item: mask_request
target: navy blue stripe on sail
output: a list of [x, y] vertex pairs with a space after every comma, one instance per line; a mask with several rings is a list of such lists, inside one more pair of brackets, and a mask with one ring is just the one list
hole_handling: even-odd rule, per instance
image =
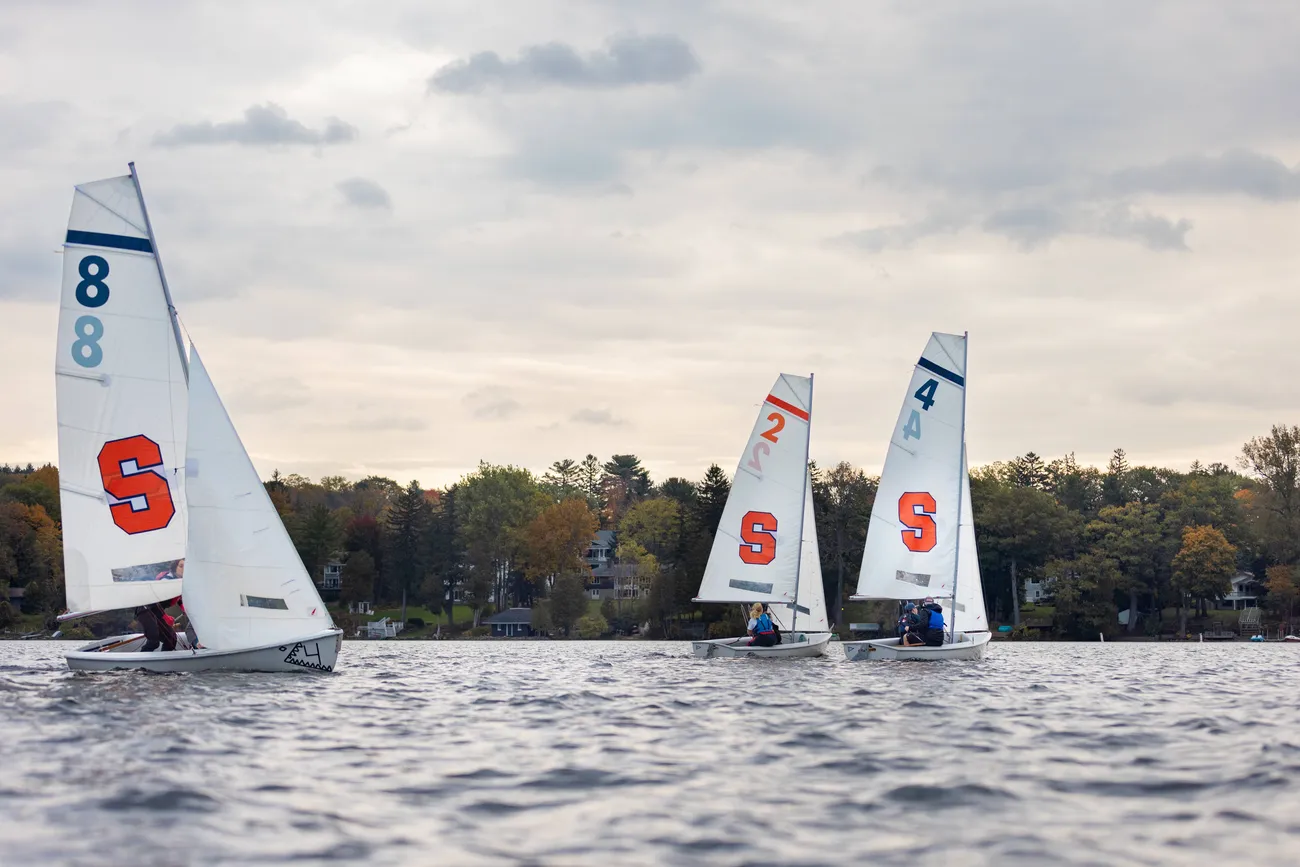
[[73, 230], [69, 230], [66, 239], [66, 243], [129, 250], [147, 253], [154, 253], [150, 239], [102, 233]]
[[964, 387], [964, 377], [928, 360], [922, 356], [918, 362], [919, 366], [959, 386]]

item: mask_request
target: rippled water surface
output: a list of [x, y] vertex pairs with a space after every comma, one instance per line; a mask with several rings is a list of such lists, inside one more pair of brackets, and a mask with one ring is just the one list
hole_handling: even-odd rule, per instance
[[694, 660], [684, 642], [403, 642], [345, 643], [337, 675], [70, 674], [58, 642], [0, 642], [0, 864], [206, 864], [349, 861], [379, 864], [1087, 864], [1294, 864], [1300, 852], [1300, 645], [995, 644], [985, 661], [968, 663], [847, 663], [836, 646], [824, 660]]

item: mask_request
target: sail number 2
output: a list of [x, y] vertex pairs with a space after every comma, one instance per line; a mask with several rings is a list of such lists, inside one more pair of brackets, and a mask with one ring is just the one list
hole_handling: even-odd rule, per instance
[[[772, 443], [779, 443], [779, 433], [784, 427], [786, 423], [785, 416], [778, 412], [773, 412], [768, 415], [767, 420], [773, 423], [772, 427], [761, 433], [760, 437]], [[747, 466], [759, 472], [763, 471], [759, 455], [770, 456], [771, 450], [767, 442], [760, 441], [755, 443], [751, 453], [751, 457], [747, 462]]]
[[[78, 266], [78, 272], [82, 279], [76, 286], [75, 295], [77, 302], [83, 307], [92, 309], [101, 307], [109, 300], [110, 290], [105, 281], [109, 273], [109, 265], [105, 259], [97, 255], [89, 255], [82, 258]], [[79, 365], [86, 368], [98, 367], [103, 360], [103, 351], [99, 343], [104, 333], [102, 321], [96, 316], [87, 314], [79, 317], [73, 326], [76, 337], [71, 347], [72, 358]]]

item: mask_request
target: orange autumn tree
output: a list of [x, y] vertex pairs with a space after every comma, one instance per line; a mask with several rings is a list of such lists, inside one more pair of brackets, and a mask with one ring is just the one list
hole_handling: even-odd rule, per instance
[[563, 575], [581, 574], [585, 577], [589, 570], [582, 556], [594, 537], [599, 525], [597, 516], [593, 512], [584, 498], [570, 498], [546, 507], [524, 529], [526, 577], [535, 583], [540, 580], [551, 581]]
[[1183, 533], [1182, 547], [1173, 559], [1173, 587], [1179, 591], [1180, 634], [1186, 634], [1186, 604], [1189, 599], [1202, 602], [1206, 599], [1226, 595], [1231, 589], [1231, 580], [1236, 570], [1237, 549], [1212, 525], [1188, 526]]

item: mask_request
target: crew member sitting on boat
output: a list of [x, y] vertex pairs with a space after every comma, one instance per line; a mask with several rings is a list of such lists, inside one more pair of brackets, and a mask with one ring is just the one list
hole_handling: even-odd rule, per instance
[[155, 603], [135, 609], [135, 615], [146, 640], [140, 652], [153, 652], [161, 645], [166, 652], [176, 650], [177, 636], [173, 626], [168, 622], [171, 618], [166, 615], [163, 603]]
[[928, 625], [930, 611], [917, 607], [914, 603], [909, 605], [906, 617], [907, 623], [901, 644], [905, 646], [920, 646], [926, 644], [926, 632]]
[[777, 637], [771, 617], [764, 609], [762, 603], [754, 603], [751, 607], [750, 616], [747, 626], [748, 633], [752, 636], [749, 646], [771, 647], [777, 645]]
[[925, 638], [925, 644], [929, 646], [942, 646], [944, 637], [944, 621], [942, 613], [942, 607], [931, 597], [926, 597], [920, 612], [923, 618], [928, 614], [928, 624], [923, 634]]

